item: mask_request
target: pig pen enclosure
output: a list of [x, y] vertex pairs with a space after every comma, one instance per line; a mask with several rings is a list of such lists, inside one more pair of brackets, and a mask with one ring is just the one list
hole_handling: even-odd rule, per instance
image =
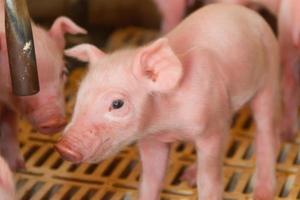
[[[70, 199], [77, 200], [99, 199], [104, 200], [122, 200], [137, 199], [137, 191], [141, 166], [137, 150], [134, 144], [126, 148], [117, 155], [98, 164], [80, 164], [76, 165], [63, 160], [53, 148], [54, 143], [58, 140], [59, 134], [51, 137], [36, 133], [25, 121], [21, 119], [19, 132], [21, 151], [25, 158], [27, 169], [15, 173], [18, 200], [66, 200]], [[251, 199], [255, 158], [253, 144], [254, 125], [248, 107], [244, 109], [236, 115], [232, 124], [230, 136], [226, 150], [223, 168], [224, 174], [224, 200]], [[186, 182], [182, 182], [179, 178], [185, 169], [195, 161], [196, 153], [192, 144], [182, 143], [177, 143], [172, 145], [171, 157], [161, 196], [163, 200], [190, 200], [197, 199], [196, 188], [190, 188]], [[300, 199], [300, 137], [293, 143], [287, 143], [283, 144], [277, 157], [277, 199]], [[157, 37], [159, 33], [147, 29], [130, 27], [119, 30], [109, 36], [104, 49], [110, 51], [126, 46], [141, 45]], [[71, 116], [78, 85], [87, 68], [79, 66], [71, 70], [65, 91], [67, 106], [67, 116]], [[61, 14], [65, 11], [59, 7], [61, 1], [53, 1], [52, 4], [58, 3], [56, 9], [47, 13], [37, 9], [35, 15], [49, 15]], [[103, 19], [99, 16], [93, 14], [88, 17], [91, 22], [106, 19], [114, 20], [117, 18], [109, 17]], [[80, 6], [72, 14], [74, 15], [81, 10]], [[102, 13], [97, 9], [95, 13]]]

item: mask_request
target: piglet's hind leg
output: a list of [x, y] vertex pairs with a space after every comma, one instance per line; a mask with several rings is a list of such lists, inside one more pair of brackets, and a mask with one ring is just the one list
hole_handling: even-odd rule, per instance
[[279, 146], [279, 140], [280, 136], [278, 124], [279, 124], [279, 105], [280, 107], [279, 98], [279, 93], [276, 89], [280, 87], [268, 87], [261, 91], [254, 99], [251, 104], [256, 125], [255, 145], [256, 157], [256, 169], [255, 173], [254, 194], [254, 200], [272, 200], [274, 199], [276, 184], [275, 170], [277, 150]]
[[225, 141], [225, 137], [227, 134], [228, 129], [226, 127], [222, 129], [215, 129], [206, 131], [204, 135], [197, 139], [196, 143], [197, 155], [197, 181], [198, 195], [200, 200], [219, 200], [223, 199], [222, 168], [222, 163], [224, 155], [223, 156]]
[[[281, 137], [286, 141], [292, 141], [296, 138], [297, 134], [298, 126], [298, 110], [300, 95], [300, 83], [299, 79], [300, 73], [300, 60], [299, 63], [287, 62], [284, 64], [283, 75], [283, 101], [284, 107], [283, 111], [284, 117], [282, 121], [283, 121], [283, 132], [281, 133]], [[292, 59], [290, 60], [294, 60], [296, 59]]]

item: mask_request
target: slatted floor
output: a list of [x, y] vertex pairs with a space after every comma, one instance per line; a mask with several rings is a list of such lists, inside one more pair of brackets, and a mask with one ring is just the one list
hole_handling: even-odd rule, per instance
[[[86, 200], [90, 199], [113, 200], [122, 200], [137, 199], [137, 192], [140, 169], [140, 164], [137, 150], [135, 145], [128, 147], [117, 155], [99, 164], [83, 164], [75, 165], [61, 159], [58, 154], [54, 151], [53, 145], [60, 135], [49, 137], [37, 133], [25, 122], [21, 120], [20, 134], [21, 150], [26, 160], [27, 170], [16, 173], [16, 181], [18, 196], [21, 200], [56, 200], [79, 199]], [[224, 199], [230, 200], [237, 199], [250, 199], [252, 191], [252, 179], [255, 156], [253, 154], [253, 144], [252, 139], [254, 130], [252, 120], [249, 114], [249, 110], [245, 107], [236, 117], [233, 124], [224, 162]], [[191, 144], [177, 143], [172, 146], [171, 160], [161, 199], [166, 200], [191, 200], [196, 199], [196, 189], [188, 186], [187, 182], [182, 182], [178, 179], [186, 167], [187, 167], [195, 161], [195, 149]], [[282, 146], [278, 156], [277, 167], [277, 176], [278, 182], [277, 195], [277, 199], [283, 200], [300, 199], [300, 147], [299, 149], [300, 137], [293, 143], [287, 143]], [[107, 50], [110, 51], [123, 46], [142, 44], [156, 37], [156, 33], [152, 31], [148, 31], [136, 28], [129, 28], [119, 31], [112, 35], [107, 44]], [[78, 84], [85, 71], [85, 68], [77, 68], [71, 73], [66, 90], [66, 96], [68, 115], [70, 117], [75, 100], [75, 96]]]

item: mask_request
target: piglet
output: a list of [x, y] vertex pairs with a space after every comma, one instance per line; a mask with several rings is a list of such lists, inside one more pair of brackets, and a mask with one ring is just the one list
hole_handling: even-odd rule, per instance
[[162, 19], [161, 26], [161, 31], [162, 33], [166, 33], [173, 29], [180, 22], [184, 16], [187, 7], [193, 4], [195, 0], [154, 0], [161, 14]]
[[283, 93], [284, 109], [283, 128], [284, 132], [282, 134], [283, 138], [288, 141], [292, 140], [297, 136], [298, 128], [298, 109], [300, 102], [300, 11], [300, 0], [281, 0], [280, 7], [278, 14], [278, 27], [279, 39], [281, 58], [281, 63], [283, 66]]
[[66, 78], [66, 70], [63, 58], [63, 52], [65, 44], [64, 35], [66, 33], [76, 34], [81, 33], [86, 33], [86, 30], [80, 27], [66, 17], [60, 17], [56, 19], [49, 31], [43, 29], [32, 22], [32, 28], [35, 45], [37, 65], [40, 85], [40, 92], [36, 95], [24, 97], [13, 96], [9, 68], [4, 23], [4, 2], [1, 0], [0, 3], [0, 72], [1, 76], [0, 83], [0, 128], [1, 134], [0, 147], [1, 153], [8, 162], [13, 170], [24, 167], [24, 162], [22, 157], [19, 153], [19, 148], [17, 140], [17, 120], [19, 113], [28, 119], [32, 126], [40, 132], [48, 134], [60, 131], [66, 125], [64, 102], [64, 96], [63, 91]]
[[284, 103], [283, 111], [284, 109], [283, 127], [282, 138], [288, 141], [292, 140], [297, 136], [298, 126], [298, 107], [300, 103], [300, 33], [300, 0], [208, 0], [214, 2], [237, 3], [237, 4], [248, 5], [258, 3], [264, 6], [278, 18], [278, 29], [280, 49], [281, 63], [283, 70], [283, 105]]
[[16, 197], [15, 186], [12, 173], [9, 168], [9, 167], [3, 158], [0, 155], [0, 199], [3, 200], [16, 200]]
[[120, 50], [112, 54], [106, 54], [92, 45], [83, 44], [66, 51], [67, 55], [89, 62], [89, 71], [80, 86], [72, 119], [61, 139], [55, 147], [63, 158], [76, 163], [83, 162], [97, 163], [114, 154], [127, 145], [137, 140], [142, 164], [142, 169], [139, 199], [145, 200], [159, 199], [159, 194], [167, 167], [170, 143], [179, 140], [194, 142], [197, 152], [197, 180], [199, 199], [222, 199], [223, 188], [222, 183], [222, 162], [225, 142], [228, 135], [233, 114], [245, 104], [250, 102], [257, 128], [255, 143], [257, 166], [255, 174], [254, 199], [273, 199], [276, 185], [275, 170], [276, 153], [279, 142], [280, 98], [280, 72], [277, 41], [269, 26], [258, 14], [241, 6], [226, 4], [213, 4], [195, 12], [164, 37], [140, 48]]

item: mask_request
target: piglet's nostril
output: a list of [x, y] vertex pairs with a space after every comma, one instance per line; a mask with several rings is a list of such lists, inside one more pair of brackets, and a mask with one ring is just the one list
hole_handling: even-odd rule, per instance
[[56, 150], [62, 157], [64, 159], [68, 161], [74, 162], [76, 163], [81, 162], [83, 158], [82, 154], [74, 150], [69, 143], [66, 142], [66, 140], [61, 140], [54, 146]]

